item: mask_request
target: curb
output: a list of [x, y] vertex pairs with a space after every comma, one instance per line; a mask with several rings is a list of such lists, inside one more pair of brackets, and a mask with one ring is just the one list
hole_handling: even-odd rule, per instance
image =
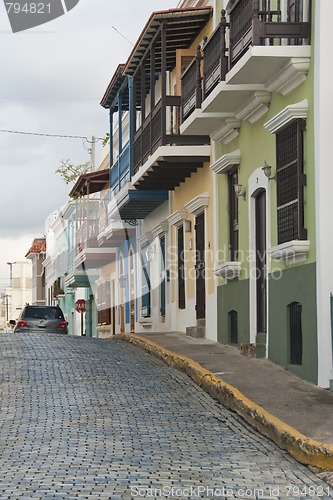
[[281, 449], [285, 450], [299, 462], [327, 470], [333, 470], [333, 446], [310, 439], [268, 412], [245, 396], [236, 388], [222, 380], [193, 360], [185, 356], [173, 352], [146, 338], [133, 334], [118, 334], [115, 339], [129, 342], [134, 345], [144, 349], [170, 366], [174, 367], [186, 373], [192, 380], [213, 397], [230, 409], [234, 411], [261, 433], [276, 443]]

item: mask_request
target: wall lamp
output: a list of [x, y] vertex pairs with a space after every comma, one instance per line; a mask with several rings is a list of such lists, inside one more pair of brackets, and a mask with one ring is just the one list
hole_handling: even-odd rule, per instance
[[266, 163], [266, 161], [265, 160], [264, 167], [263, 165], [262, 170], [264, 174], [268, 179], [269, 181], [274, 180], [276, 180], [276, 175], [272, 176], [271, 177], [271, 173], [272, 167]]
[[185, 233], [191, 233], [192, 228], [191, 227], [191, 220], [187, 220], [187, 218], [184, 222], [184, 227]]
[[119, 276], [119, 284], [120, 288], [125, 288], [126, 286], [127, 281], [128, 279], [127, 277], [124, 273]]
[[241, 184], [234, 184], [234, 190], [237, 197], [243, 197], [244, 200], [246, 200], [246, 191]]
[[146, 257], [148, 262], [152, 263], [154, 260], [156, 252], [156, 245], [152, 243], [148, 246], [148, 247], [146, 251]]

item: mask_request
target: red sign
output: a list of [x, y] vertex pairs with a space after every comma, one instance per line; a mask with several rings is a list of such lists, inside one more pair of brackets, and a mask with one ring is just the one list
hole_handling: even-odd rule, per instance
[[86, 312], [86, 301], [83, 299], [78, 299], [75, 304], [75, 310], [80, 313], [82, 313]]

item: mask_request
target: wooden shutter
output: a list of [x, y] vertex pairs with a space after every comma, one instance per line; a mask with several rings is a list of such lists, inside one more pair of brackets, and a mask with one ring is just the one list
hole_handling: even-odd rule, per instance
[[238, 182], [238, 172], [236, 171], [228, 175], [229, 201], [229, 238], [230, 260], [233, 261], [238, 261], [238, 198], [236, 195], [234, 187]]
[[296, 365], [301, 365], [302, 363], [302, 304], [295, 302], [288, 305], [289, 313], [290, 344], [290, 363]]
[[142, 292], [141, 309], [141, 313], [143, 317], [151, 317], [151, 295], [150, 272], [150, 264], [147, 259], [146, 253], [147, 247], [148, 249], [148, 244], [142, 246], [141, 251], [142, 278]]
[[183, 224], [177, 229], [178, 251], [178, 305], [179, 309], [185, 309], [185, 275], [184, 252], [184, 235]]
[[196, 273], [196, 315], [197, 319], [201, 319], [205, 318], [206, 306], [206, 298], [205, 267], [205, 222], [204, 211], [196, 216], [195, 232], [196, 242], [196, 263], [195, 267]]
[[233, 310], [230, 310], [228, 314], [228, 318], [229, 338], [229, 342], [232, 344], [238, 344], [238, 316], [237, 311]]
[[278, 233], [278, 242], [279, 244], [293, 240], [303, 240], [307, 238], [307, 232], [304, 226], [304, 200], [303, 189], [306, 183], [306, 178], [303, 172], [303, 133], [305, 129], [305, 121], [300, 119], [294, 122], [276, 134], [277, 164], [277, 173], [276, 177], [277, 185], [277, 211]]
[[165, 268], [166, 246], [165, 236], [160, 237], [160, 269], [161, 273], [160, 284], [160, 314], [164, 317], [166, 313], [166, 287]]

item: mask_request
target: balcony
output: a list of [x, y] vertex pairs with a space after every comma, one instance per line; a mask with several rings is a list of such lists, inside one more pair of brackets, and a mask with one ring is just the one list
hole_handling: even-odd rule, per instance
[[102, 248], [98, 246], [99, 224], [99, 219], [89, 219], [82, 221], [76, 233], [76, 245], [77, 253], [73, 263], [74, 269], [78, 269], [81, 265], [83, 270], [88, 269], [98, 269], [115, 260], [115, 250], [108, 248]]
[[115, 162], [112, 166], [110, 170], [110, 185], [111, 195], [115, 195], [124, 187], [126, 183], [130, 181], [130, 157], [129, 153], [130, 149], [128, 143], [123, 150], [117, 158]]
[[194, 61], [183, 76], [182, 81], [183, 100], [181, 134], [197, 134], [206, 131], [213, 137], [222, 119], [227, 122], [228, 118], [247, 119], [251, 122], [256, 121], [267, 111], [271, 92], [278, 92], [285, 95], [302, 83], [306, 78], [310, 62], [310, 12], [303, 10], [303, 0], [295, 0], [293, 10], [286, 0], [274, 3], [269, 0], [231, 0], [227, 7], [230, 22], [227, 22], [226, 11], [222, 11], [221, 22], [210, 38], [203, 46], [201, 55], [203, 59], [201, 79], [203, 83], [198, 87], [198, 73], [194, 69]]
[[164, 190], [141, 190], [135, 189], [131, 183], [130, 183], [114, 197], [109, 204], [109, 217], [122, 220], [126, 225], [126, 221], [134, 221], [138, 219], [143, 219], [164, 202], [168, 200], [168, 192]]
[[109, 222], [108, 219], [108, 208], [107, 210], [108, 202], [108, 198], [106, 195], [100, 202], [99, 213], [98, 217], [99, 223], [99, 234], [97, 237], [98, 240], [100, 234], [107, 228]]
[[[103, 219], [107, 218], [107, 224], [102, 227], [98, 239], [99, 246], [115, 246], [118, 239], [115, 234], [109, 234], [109, 222], [111, 226], [115, 220], [131, 221], [144, 218], [162, 203], [168, 199], [168, 193], [164, 191], [156, 192], [135, 190], [131, 181], [133, 170], [133, 149], [129, 147], [134, 141], [132, 128], [134, 111], [129, 102], [132, 95], [129, 89], [129, 81], [123, 74], [124, 65], [119, 65], [103, 97], [101, 104], [110, 110], [110, 156], [111, 160], [110, 177], [110, 205], [104, 207]], [[121, 151], [113, 163], [113, 151], [121, 149]], [[117, 129], [113, 131], [114, 114], [117, 114]], [[124, 135], [129, 139], [123, 148], [122, 144]]]
[[72, 289], [77, 288], [87, 288], [91, 287], [98, 278], [99, 274], [97, 270], [93, 270], [85, 269], [83, 265], [77, 267], [75, 262], [77, 254], [76, 248], [72, 248], [68, 254], [68, 272], [64, 276], [64, 280], [65, 286]]
[[76, 241], [77, 247], [79, 252], [86, 248], [93, 248], [97, 246], [97, 238], [99, 230], [99, 222], [98, 218], [94, 219], [87, 219], [82, 222], [76, 233]]
[[122, 245], [126, 240], [135, 235], [136, 227], [135, 223], [128, 223], [124, 221], [117, 219], [109, 220], [109, 224], [105, 232], [106, 245], [110, 248], [116, 249]]
[[[134, 188], [131, 181], [130, 154], [129, 143], [119, 156], [110, 170], [110, 179], [111, 199], [108, 210], [108, 220], [116, 219], [120, 219], [124, 221], [123, 226], [126, 225], [126, 221], [132, 220], [143, 219], [161, 204], [168, 199], [168, 195], [167, 191], [140, 191]], [[106, 235], [104, 239], [104, 244], [109, 246], [114, 245], [117, 239], [113, 234], [112, 239]]]
[[[108, 209], [108, 195], [107, 195], [100, 201], [99, 214], [98, 218], [99, 220], [99, 232], [97, 236], [97, 242], [99, 247], [109, 246], [107, 245], [106, 239], [107, 229], [109, 224]], [[106, 192], [109, 193], [109, 190]]]
[[181, 107], [181, 98], [177, 96], [163, 96], [146, 118], [136, 133], [134, 139], [134, 170], [133, 183], [138, 190], [172, 190], [210, 159], [210, 139], [208, 135], [193, 136], [189, 135], [184, 136], [177, 132], [177, 120]]
[[[292, 49], [289, 52], [296, 54], [303, 51], [298, 51], [296, 47], [301, 47], [309, 44], [310, 36], [310, 22], [309, 24], [310, 13], [303, 10], [304, 0], [295, 0], [292, 7], [290, 2], [283, 0], [280, 2], [273, 2], [269, 0], [230, 0], [227, 9], [230, 19], [230, 36], [229, 63], [231, 70], [239, 62], [248, 49], [260, 46], [264, 46], [269, 49], [269, 53], [277, 52], [282, 54], [283, 50], [276, 51], [276, 47]], [[241, 83], [241, 76], [239, 75], [238, 80], [233, 83]], [[236, 69], [232, 72], [236, 75], [239, 69]], [[254, 75], [254, 78], [258, 80], [258, 76]], [[228, 80], [231, 81], [230, 75]]]
[[[181, 136], [179, 132], [179, 126], [181, 118], [181, 97], [177, 95], [168, 95], [167, 89], [175, 88], [175, 94], [180, 93], [178, 86], [178, 75], [180, 76], [182, 51], [192, 52], [191, 47], [213, 15], [211, 7], [206, 7], [173, 9], [166, 11], [154, 12], [148, 21], [125, 66], [124, 73], [132, 78], [133, 86], [133, 100], [134, 150], [133, 175], [132, 182], [137, 190], [150, 191], [168, 191], [174, 189], [207, 161], [210, 157], [210, 139], [205, 132], [196, 137], [191, 135]], [[168, 77], [174, 70], [177, 75], [177, 82], [171, 82]]]

